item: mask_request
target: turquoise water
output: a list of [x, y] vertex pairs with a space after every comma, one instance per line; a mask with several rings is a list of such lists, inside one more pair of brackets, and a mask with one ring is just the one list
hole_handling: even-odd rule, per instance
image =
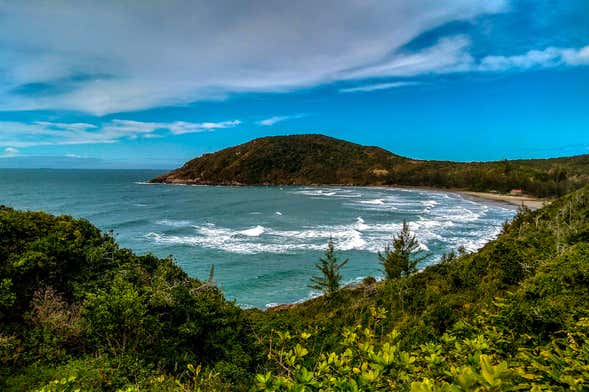
[[423, 265], [436, 262], [442, 254], [462, 245], [473, 252], [499, 232], [502, 223], [514, 215], [515, 209], [509, 206], [466, 199], [457, 194], [434, 191], [385, 188], [331, 187], [236, 187], [151, 185], [144, 182], [160, 173], [155, 171], [77, 170], [1, 170], [0, 174], [0, 203], [19, 209], [38, 210], [86, 218], [104, 230], [113, 230], [119, 243], [139, 253], [151, 252], [159, 256], [173, 255], [181, 267], [193, 277], [207, 279], [211, 263], [215, 265], [215, 277], [226, 296], [244, 307], [264, 307], [271, 304], [293, 302], [315, 295], [307, 286], [315, 273], [314, 264], [321, 255], [330, 236], [334, 238], [340, 257], [350, 259], [343, 272], [345, 282], [355, 282], [367, 275], [382, 276], [376, 255], [400, 228], [402, 221], [407, 220], [423, 247], [431, 255]]

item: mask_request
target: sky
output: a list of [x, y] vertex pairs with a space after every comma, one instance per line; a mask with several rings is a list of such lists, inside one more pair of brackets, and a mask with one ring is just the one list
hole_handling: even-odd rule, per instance
[[416, 0], [180, 1], [0, 0], [0, 167], [142, 168], [171, 169], [194, 157], [263, 136], [320, 133], [362, 144], [380, 146], [397, 154], [414, 158], [469, 161], [565, 156], [589, 153], [589, 2], [585, 0]]

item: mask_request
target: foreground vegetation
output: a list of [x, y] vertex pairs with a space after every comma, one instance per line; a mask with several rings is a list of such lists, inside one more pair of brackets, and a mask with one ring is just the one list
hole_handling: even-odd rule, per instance
[[521, 189], [528, 194], [540, 197], [559, 196], [589, 184], [589, 155], [564, 158], [463, 163], [459, 162], [418, 160], [402, 157], [377, 147], [368, 147], [320, 135], [294, 135], [260, 138], [238, 146], [229, 148], [191, 160], [182, 167], [152, 180], [151, 182], [236, 185], [390, 185], [423, 186], [460, 189], [474, 191], [494, 191], [506, 193], [514, 189]]
[[[171, 260], [137, 255], [116, 245], [110, 236], [101, 233], [86, 221], [0, 208], [0, 390], [221, 390], [369, 391], [374, 390], [449, 391], [488, 390], [587, 390], [589, 382], [589, 187], [582, 188], [537, 211], [521, 210], [512, 222], [505, 225], [500, 236], [475, 254], [447, 254], [441, 263], [414, 274], [411, 267], [400, 273], [394, 269], [385, 282], [367, 281], [362, 287], [338, 289], [333, 285], [330, 295], [279, 311], [242, 310], [224, 299], [217, 289], [187, 276]], [[383, 264], [394, 259], [395, 245], [382, 255]]]
[[152, 256], [137, 256], [128, 250], [119, 248], [111, 237], [102, 233], [88, 222], [65, 216], [55, 217], [42, 213], [19, 212], [3, 207], [0, 212], [0, 351], [2, 390], [24, 390], [66, 375], [74, 377], [83, 390], [96, 389], [112, 390], [134, 385], [147, 388], [157, 377], [173, 374], [181, 380], [189, 380], [187, 365], [197, 363], [219, 373], [228, 384], [247, 383], [258, 359], [257, 344], [247, 325], [245, 313], [232, 303], [226, 301], [218, 290], [188, 276], [169, 259], [159, 259]]

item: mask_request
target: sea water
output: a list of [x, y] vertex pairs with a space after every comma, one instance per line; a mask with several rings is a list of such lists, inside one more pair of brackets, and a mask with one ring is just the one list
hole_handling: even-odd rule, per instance
[[405, 219], [419, 240], [421, 249], [429, 256], [421, 267], [438, 262], [442, 254], [462, 246], [473, 252], [498, 235], [503, 223], [515, 215], [515, 208], [507, 205], [468, 199], [458, 194], [439, 191], [373, 187], [253, 187], [193, 186], [150, 184], [145, 182], [162, 173], [155, 171], [129, 170], [22, 170], [0, 169], [0, 203], [17, 209], [46, 211], [55, 214], [68, 214], [86, 219], [104, 230], [112, 230], [119, 244], [140, 254], [151, 253], [161, 257], [172, 255], [180, 266], [192, 277], [207, 279], [211, 265], [215, 264], [215, 280], [226, 296], [241, 306], [262, 308], [275, 304], [296, 302], [319, 294], [308, 288], [309, 279], [318, 273], [314, 265], [322, 255], [330, 238], [335, 240], [338, 258], [350, 260], [342, 272], [345, 283], [357, 282], [369, 275], [380, 277], [382, 272], [377, 256], [400, 229]]

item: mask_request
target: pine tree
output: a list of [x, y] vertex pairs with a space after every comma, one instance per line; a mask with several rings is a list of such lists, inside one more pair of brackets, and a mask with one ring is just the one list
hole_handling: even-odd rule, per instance
[[379, 252], [378, 257], [383, 265], [386, 279], [396, 279], [408, 276], [417, 271], [417, 265], [427, 257], [427, 255], [420, 255], [419, 247], [419, 243], [415, 236], [411, 232], [407, 222], [403, 221], [402, 229], [393, 239], [392, 248], [387, 244], [384, 253]]
[[310, 288], [322, 291], [327, 297], [331, 296], [337, 292], [340, 287], [341, 278], [340, 270], [349, 260], [347, 259], [340, 263], [339, 264], [337, 258], [335, 255], [335, 245], [333, 239], [330, 238], [325, 254], [315, 266], [323, 274], [320, 276], [316, 276], [311, 278], [312, 285], [309, 285]]

